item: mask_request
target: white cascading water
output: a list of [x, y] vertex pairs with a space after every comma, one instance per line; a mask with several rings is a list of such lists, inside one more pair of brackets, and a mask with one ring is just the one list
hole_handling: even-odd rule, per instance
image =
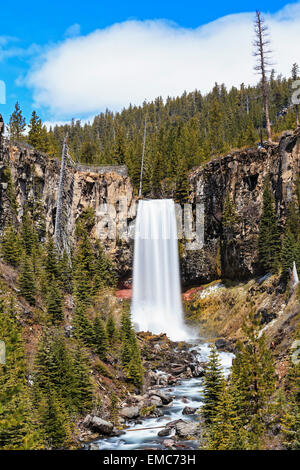
[[138, 331], [150, 331], [155, 334], [166, 333], [169, 338], [174, 341], [187, 340], [191, 335], [184, 323], [180, 284], [176, 217], [174, 201], [170, 199], [164, 200], [141, 200], [138, 205], [135, 232], [133, 279], [133, 293], [131, 309], [132, 321]]
[[293, 286], [296, 286], [299, 282], [299, 281], [296, 265], [295, 260], [293, 263], [293, 272], [292, 270], [293, 276]]

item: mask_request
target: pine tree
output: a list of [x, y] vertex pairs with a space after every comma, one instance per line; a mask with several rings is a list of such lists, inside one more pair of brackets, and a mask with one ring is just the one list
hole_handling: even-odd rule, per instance
[[127, 366], [126, 365], [127, 379], [131, 382], [138, 387], [141, 387], [143, 383], [144, 377], [144, 371], [140, 355], [140, 351], [138, 345], [136, 344], [132, 344], [131, 346], [130, 355], [131, 357], [129, 362]]
[[73, 262], [74, 268], [73, 282], [74, 286], [74, 292], [77, 300], [81, 303], [87, 305], [90, 303], [92, 296], [92, 282], [95, 271], [95, 258], [93, 250], [88, 233], [85, 229], [82, 229], [81, 238], [77, 246]]
[[55, 393], [52, 389], [49, 389], [42, 402], [42, 407], [41, 414], [43, 426], [43, 429], [46, 441], [46, 447], [53, 449], [61, 449], [69, 435], [69, 430], [67, 424], [67, 416], [63, 411], [63, 407], [60, 401]]
[[85, 345], [92, 346], [94, 343], [94, 329], [93, 324], [89, 318], [87, 313], [87, 309], [84, 303], [77, 301], [75, 305], [73, 320], [74, 332], [75, 337], [83, 341]]
[[285, 391], [286, 401], [282, 418], [283, 434], [285, 447], [289, 450], [300, 450], [300, 365], [299, 361], [293, 362], [290, 357], [289, 367], [285, 382]]
[[50, 285], [48, 294], [47, 305], [47, 313], [52, 324], [55, 325], [60, 324], [63, 320], [64, 316], [63, 311], [62, 298], [62, 294], [57, 282], [53, 280]]
[[237, 226], [238, 218], [232, 198], [230, 193], [228, 190], [226, 197], [224, 205], [224, 208], [222, 216], [222, 221], [223, 233], [226, 239], [226, 242], [229, 243], [233, 236], [236, 231]]
[[190, 184], [189, 184], [187, 167], [185, 163], [183, 158], [179, 158], [178, 161], [176, 174], [176, 178], [175, 185], [176, 183], [175, 196], [175, 202], [182, 204], [188, 202], [190, 188]]
[[106, 360], [107, 353], [108, 347], [107, 337], [104, 323], [100, 318], [99, 316], [96, 316], [94, 322], [94, 341], [95, 351], [102, 360]]
[[273, 359], [270, 351], [266, 344], [264, 334], [260, 334], [260, 327], [259, 320], [254, 318], [254, 314], [250, 313], [248, 321], [244, 324], [243, 328], [247, 340], [246, 344], [238, 343], [236, 357], [233, 362], [232, 369], [232, 376], [231, 380], [239, 394], [239, 398], [237, 404], [239, 414], [242, 424], [248, 426], [248, 440], [250, 448], [260, 448], [260, 441], [263, 430], [263, 421], [264, 417], [268, 412], [269, 400], [275, 389], [275, 375]]
[[245, 436], [245, 432], [241, 426], [241, 422], [238, 413], [235, 401], [235, 396], [231, 392], [230, 386], [223, 381], [220, 397], [215, 409], [216, 413], [212, 421], [212, 424], [209, 430], [209, 439], [206, 448], [210, 450], [241, 450], [246, 448]]
[[46, 245], [45, 272], [46, 270], [48, 281], [50, 281], [50, 283], [53, 279], [57, 279], [59, 278], [59, 274], [58, 257], [57, 251], [53, 238], [51, 237], [48, 241]]
[[40, 151], [44, 152], [48, 152], [48, 137], [46, 127], [42, 125], [42, 122], [35, 111], [33, 111], [32, 114], [29, 125], [29, 131], [27, 140], [29, 145]]
[[63, 291], [69, 294], [73, 293], [72, 292], [72, 287], [73, 273], [71, 264], [67, 253], [64, 249], [64, 251], [58, 262], [58, 268], [59, 278]]
[[211, 346], [211, 351], [209, 356], [209, 360], [207, 366], [204, 377], [203, 392], [203, 405], [201, 409], [201, 413], [205, 420], [206, 424], [211, 424], [217, 413], [217, 407], [220, 401], [223, 388], [224, 384], [223, 385], [224, 379], [222, 369], [217, 351], [215, 346]]
[[24, 117], [23, 116], [22, 111], [18, 102], [15, 104], [15, 108], [10, 118], [9, 124], [9, 128], [10, 138], [13, 140], [21, 140], [24, 138], [24, 134], [26, 126], [26, 121]]
[[114, 271], [112, 263], [109, 258], [105, 255], [101, 246], [99, 244], [98, 249], [98, 253], [95, 261], [94, 278], [94, 290], [93, 288], [95, 294], [102, 288], [106, 286], [115, 286], [116, 281], [116, 277]]
[[5, 229], [2, 237], [1, 244], [1, 251], [5, 261], [12, 266], [17, 267], [20, 263], [22, 251], [22, 247], [21, 242], [19, 235], [16, 231], [15, 228], [9, 225]]
[[117, 396], [114, 391], [111, 395], [110, 407], [110, 415], [111, 419], [115, 426], [118, 424], [118, 400]]
[[112, 345], [113, 345], [116, 339], [116, 325], [113, 317], [110, 313], [109, 315], [106, 324], [106, 332], [109, 344]]
[[283, 240], [281, 254], [281, 258], [282, 270], [284, 275], [287, 276], [292, 268], [293, 264], [294, 261], [296, 257], [295, 240], [289, 228], [290, 227], [288, 227], [285, 233], [284, 239]]
[[22, 267], [19, 279], [20, 294], [23, 296], [30, 305], [35, 305], [36, 286], [35, 281], [34, 275], [32, 267], [32, 264], [27, 256], [26, 256]]
[[126, 309], [122, 312], [121, 321], [121, 338], [123, 341], [127, 340], [128, 344], [129, 343], [132, 337], [133, 328], [132, 327], [130, 311]]
[[277, 272], [279, 266], [280, 250], [280, 239], [274, 207], [273, 195], [270, 188], [269, 178], [267, 178], [265, 182], [263, 197], [263, 209], [260, 221], [258, 247], [259, 253], [259, 261], [264, 269], [265, 272], [271, 271], [272, 273]]
[[72, 402], [75, 406], [77, 411], [81, 413], [81, 414], [90, 410], [92, 406], [93, 394], [93, 385], [91, 380], [89, 359], [83, 347], [78, 343], [74, 352], [73, 366], [72, 368], [74, 377], [71, 395], [72, 399]]
[[40, 430], [36, 420], [35, 412], [32, 406], [30, 394], [26, 381], [26, 373], [25, 350], [20, 328], [17, 322], [11, 313], [12, 305], [8, 307], [1, 297], [0, 302], [0, 339], [5, 342], [6, 348], [6, 359], [5, 364], [0, 364], [0, 449], [15, 450], [37, 449], [41, 447], [39, 438]]
[[25, 251], [28, 256], [32, 256], [33, 254], [37, 249], [38, 241], [38, 237], [33, 223], [28, 211], [25, 210], [22, 220], [21, 237], [23, 246]]

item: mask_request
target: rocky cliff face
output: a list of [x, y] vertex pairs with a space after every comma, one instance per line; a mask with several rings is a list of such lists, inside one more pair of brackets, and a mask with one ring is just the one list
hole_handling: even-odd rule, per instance
[[[222, 277], [238, 279], [247, 279], [259, 273], [259, 265], [256, 257], [259, 222], [262, 206], [263, 187], [266, 176], [269, 175], [274, 193], [279, 224], [284, 227], [287, 205], [294, 195], [296, 180], [299, 176], [300, 162], [300, 129], [283, 135], [279, 144], [269, 144], [264, 147], [237, 151], [221, 158], [217, 158], [191, 172], [190, 177], [191, 192], [190, 199], [194, 209], [197, 203], [203, 206], [204, 238], [203, 248], [195, 250], [187, 250], [182, 243], [181, 262], [183, 282], [187, 284], [194, 284], [206, 282]], [[125, 229], [133, 222], [136, 212], [136, 201], [133, 194], [133, 187], [124, 167], [110, 167], [90, 168], [81, 166], [69, 167], [67, 171], [64, 194], [64, 212], [65, 248], [69, 249], [73, 239], [76, 221], [86, 208], [92, 207], [96, 214], [94, 227], [92, 232], [96, 238], [100, 238], [108, 251], [116, 258], [119, 276], [131, 275], [132, 259], [132, 234]], [[60, 168], [60, 162], [49, 158], [25, 145], [10, 145], [4, 142], [0, 149], [0, 232], [12, 215], [13, 197], [17, 204], [15, 218], [20, 221], [26, 206], [30, 209], [42, 232], [54, 232], [57, 196]], [[229, 241], [224, 235], [222, 228], [222, 213], [227, 192], [231, 194], [238, 217], [238, 228]]]
[[[295, 185], [300, 169], [300, 128], [294, 132], [286, 132], [278, 144], [268, 144], [262, 148], [249, 149], [234, 152], [224, 157], [212, 160], [203, 167], [195, 169], [190, 175], [191, 191], [191, 202], [195, 204], [199, 203], [204, 205], [204, 229], [205, 233], [203, 250], [194, 251], [185, 251], [182, 260], [182, 264], [185, 282], [206, 282], [222, 276], [233, 279], [247, 279], [259, 273], [259, 265], [257, 257], [257, 241], [259, 229], [259, 222], [262, 209], [263, 188], [265, 179], [269, 175], [274, 194], [279, 225], [284, 227], [287, 205], [295, 195]], [[222, 228], [222, 214], [227, 191], [231, 194], [238, 217], [238, 228], [229, 241], [224, 235]]]
[[[113, 234], [120, 232], [125, 221], [130, 222], [135, 214], [135, 202], [133, 196], [133, 188], [125, 166], [89, 168], [81, 165], [73, 167], [68, 165], [65, 181], [63, 199], [64, 244], [63, 248], [69, 250], [71, 246], [77, 219], [86, 208], [91, 207], [95, 210], [95, 225], [92, 232], [96, 238], [102, 237], [104, 246], [113, 255], [118, 256], [118, 266], [120, 276], [131, 268], [132, 248], [125, 233], [123, 241], [117, 241]], [[0, 150], [0, 232], [9, 220], [20, 221], [26, 207], [30, 210], [36, 223], [40, 226], [41, 235], [47, 232], [54, 234], [58, 189], [60, 173], [60, 161], [48, 157], [24, 144], [12, 145], [5, 141]], [[115, 222], [115, 227], [110, 223], [108, 213]], [[16, 203], [16, 211], [13, 210], [13, 198]], [[120, 200], [124, 207], [121, 214]]]

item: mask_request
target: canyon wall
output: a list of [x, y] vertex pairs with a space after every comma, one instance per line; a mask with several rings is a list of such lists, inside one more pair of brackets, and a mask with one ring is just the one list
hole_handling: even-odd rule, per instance
[[[113, 232], [120, 233], [124, 222], [124, 212], [126, 220], [129, 224], [135, 216], [135, 201], [133, 197], [133, 188], [125, 166], [88, 167], [83, 165], [68, 165], [65, 178], [63, 198], [63, 212], [64, 244], [62, 248], [70, 251], [74, 237], [77, 218], [90, 206], [95, 212], [95, 225], [92, 230], [94, 237], [103, 239], [103, 245], [110, 254], [118, 259], [118, 271], [120, 276], [131, 270], [132, 260], [132, 244], [129, 237], [125, 235], [122, 240], [117, 240]], [[58, 190], [60, 173], [60, 161], [48, 157], [25, 144], [12, 144], [5, 140], [0, 149], [0, 232], [2, 232], [7, 222], [15, 218], [17, 223], [21, 221], [25, 208], [30, 211], [36, 223], [40, 227], [41, 237], [47, 232], [54, 234]], [[16, 202], [16, 214], [12, 214], [12, 192]], [[121, 212], [120, 200], [125, 207]], [[110, 220], [114, 221], [115, 227], [111, 226]], [[107, 213], [112, 214], [108, 221]]]
[[[282, 137], [279, 143], [266, 144], [257, 148], [235, 151], [221, 158], [216, 158], [202, 167], [195, 169], [190, 175], [191, 192], [190, 197], [191, 202], [195, 204], [199, 203], [204, 205], [204, 246], [202, 250], [194, 251], [184, 251], [182, 261], [182, 270], [185, 283], [193, 283], [206, 282], [222, 276], [226, 278], [243, 280], [254, 276], [260, 273], [259, 261], [257, 257], [257, 244], [265, 178], [269, 176], [273, 191], [279, 226], [282, 231], [284, 227], [288, 204], [295, 196], [295, 185], [300, 173], [300, 128], [294, 132], [286, 132]], [[231, 195], [237, 215], [237, 229], [229, 236], [223, 232], [222, 223], [222, 215], [227, 192]]]
[[[269, 175], [274, 194], [279, 226], [284, 227], [287, 205], [295, 195], [295, 183], [299, 176], [300, 160], [300, 128], [294, 132], [286, 132], [278, 144], [266, 144], [262, 147], [236, 151], [222, 157], [214, 159], [204, 165], [193, 170], [189, 175], [190, 187], [190, 200], [195, 211], [196, 204], [202, 205], [204, 213], [204, 247], [196, 250], [187, 250], [185, 245], [181, 243], [181, 266], [183, 282], [189, 285], [207, 282], [222, 277], [243, 280], [259, 274], [260, 270], [257, 258], [257, 241], [262, 204], [264, 180]], [[76, 221], [86, 208], [92, 207], [96, 215], [92, 235], [101, 239], [106, 250], [116, 259], [119, 277], [131, 275], [133, 245], [132, 240], [136, 210], [136, 201], [130, 179], [124, 166], [94, 168], [81, 165], [68, 166], [64, 188], [64, 213], [65, 249], [70, 250], [74, 236]], [[54, 229], [60, 169], [60, 162], [38, 152], [25, 144], [12, 145], [5, 140], [0, 147], [0, 233], [8, 221], [12, 219], [12, 196], [16, 200], [15, 215], [16, 222], [21, 220], [25, 207], [29, 209], [41, 231], [41, 236], [48, 231], [53, 235]], [[231, 195], [238, 218], [238, 229], [231, 234], [230, 239], [224, 233], [222, 227], [222, 214], [227, 193]], [[127, 227], [132, 228], [127, 232]]]

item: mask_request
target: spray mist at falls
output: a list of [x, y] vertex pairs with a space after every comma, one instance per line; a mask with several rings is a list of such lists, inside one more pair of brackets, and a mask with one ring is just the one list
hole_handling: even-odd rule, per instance
[[174, 202], [170, 200], [141, 200], [138, 206], [135, 233], [133, 280], [133, 293], [131, 310], [133, 323], [139, 331], [150, 331], [155, 334], [166, 333], [169, 338], [175, 341], [186, 340], [191, 337], [184, 323], [181, 298], [177, 233], [177, 228]]

